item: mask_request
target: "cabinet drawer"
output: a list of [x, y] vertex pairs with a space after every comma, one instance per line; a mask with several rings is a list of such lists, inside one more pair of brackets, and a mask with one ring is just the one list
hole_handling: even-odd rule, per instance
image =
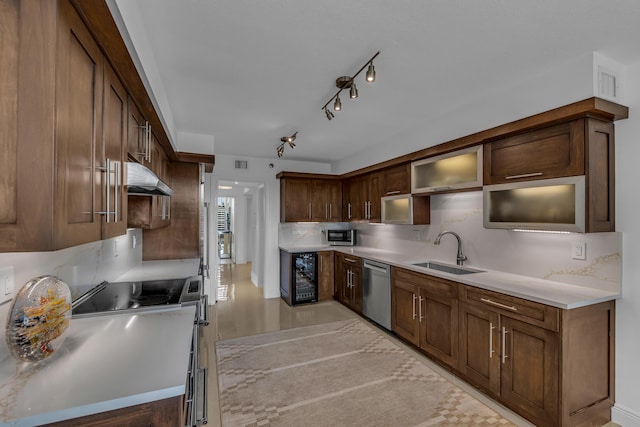
[[476, 305], [484, 306], [509, 317], [550, 330], [555, 331], [559, 331], [559, 317], [560, 309], [542, 304], [510, 296], [465, 285], [461, 291], [461, 300]]
[[440, 297], [456, 299], [458, 294], [458, 283], [439, 278], [398, 268], [393, 268], [392, 273], [394, 279], [414, 284], [431, 296], [434, 297], [440, 296]]

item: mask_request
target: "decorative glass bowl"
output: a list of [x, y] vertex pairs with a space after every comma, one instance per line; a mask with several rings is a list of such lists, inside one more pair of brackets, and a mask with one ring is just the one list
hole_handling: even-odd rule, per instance
[[6, 341], [12, 355], [20, 361], [38, 361], [50, 356], [64, 342], [64, 332], [68, 328], [71, 315], [71, 293], [67, 284], [54, 276], [41, 276], [31, 280], [24, 285], [15, 297], [9, 312], [6, 328]]

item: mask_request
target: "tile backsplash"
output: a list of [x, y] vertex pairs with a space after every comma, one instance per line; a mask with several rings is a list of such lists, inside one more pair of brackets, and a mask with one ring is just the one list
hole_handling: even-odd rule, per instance
[[[44, 275], [53, 275], [58, 277], [70, 287], [72, 294], [72, 298], [76, 298], [103, 281], [112, 281], [142, 261], [142, 229], [128, 229], [126, 235], [106, 240], [94, 242], [56, 251], [15, 253], [0, 253], [0, 267], [13, 266], [14, 272], [14, 297], [24, 284], [33, 278]], [[0, 330], [0, 360], [9, 355], [5, 343], [3, 326]], [[10, 301], [0, 305], [0, 318], [3, 322], [7, 317], [11, 305]]]
[[[431, 224], [422, 226], [352, 223], [327, 224], [323, 223], [294, 223], [280, 224], [279, 244], [290, 246], [320, 245], [327, 243], [324, 231], [328, 228], [354, 228], [358, 230], [358, 245], [382, 249], [406, 255], [407, 261], [430, 259], [455, 264], [457, 243], [453, 236], [444, 235], [439, 246], [432, 244], [439, 233], [446, 230], [454, 231], [462, 237], [464, 253], [468, 258], [464, 265], [501, 271], [611, 291], [620, 291], [621, 281], [621, 263], [622, 233], [560, 234], [521, 232], [483, 228], [482, 191], [431, 196]], [[574, 242], [586, 242], [586, 260], [572, 260], [572, 246]]]

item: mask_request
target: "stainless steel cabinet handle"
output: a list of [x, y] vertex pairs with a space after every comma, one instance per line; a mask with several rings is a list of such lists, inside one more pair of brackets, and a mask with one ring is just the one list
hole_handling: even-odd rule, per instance
[[490, 299], [485, 298], [481, 298], [481, 301], [495, 306], [517, 312], [517, 308], [514, 306], [510, 306], [497, 302], [494, 301]]
[[349, 201], [348, 206], [348, 219], [351, 219], [352, 217], [351, 209], [352, 207], [351, 203]]
[[506, 335], [508, 332], [504, 326], [502, 328], [502, 350], [501, 361], [504, 365], [508, 356], [506, 354]]
[[328, 219], [332, 219], [332, 204], [329, 204], [329, 215]]
[[344, 260], [351, 263], [355, 263], [356, 261], [356, 260], [348, 258], [344, 258]]
[[152, 162], [151, 155], [151, 126], [147, 120], [146, 125], [147, 123], [146, 135], [147, 155], [147, 160], [150, 164]]
[[111, 167], [111, 163], [110, 159], [107, 158], [105, 163], [106, 175], [106, 222], [109, 223], [110, 221], [110, 183]]
[[119, 197], [118, 196], [118, 189], [120, 185], [119, 174], [119, 162], [115, 162], [114, 167], [115, 180], [114, 191], [115, 200], [114, 201], [114, 222], [118, 223], [118, 211], [119, 213], [118, 201]]
[[493, 345], [493, 331], [495, 328], [492, 322], [490, 322], [489, 329], [489, 358], [492, 358], [493, 352], [494, 354]]
[[413, 294], [413, 304], [412, 319], [415, 319], [416, 317], [416, 300], [417, 298], [415, 294]]
[[321, 273], [323, 270], [323, 257], [321, 256], [319, 256], [319, 267]]
[[390, 191], [385, 194], [389, 195], [398, 194], [402, 191], [396, 190], [398, 191]]
[[535, 172], [537, 173], [520, 174], [520, 175], [507, 176], [504, 178], [508, 180], [515, 179], [531, 177], [540, 176], [544, 174], [541, 172]]
[[419, 322], [421, 323], [424, 318], [422, 314], [422, 303], [424, 300], [424, 299], [421, 295], [419, 298], [419, 303], [418, 307], [419, 313]]
[[430, 190], [434, 192], [441, 191], [449, 190], [453, 187], [449, 186], [444, 186], [442, 187], [435, 187]]

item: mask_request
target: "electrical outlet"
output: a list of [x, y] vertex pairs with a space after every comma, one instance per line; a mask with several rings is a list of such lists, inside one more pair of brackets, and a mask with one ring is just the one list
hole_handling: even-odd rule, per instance
[[296, 229], [292, 228], [291, 231], [291, 235], [300, 235], [301, 233], [302, 232], [298, 229]]
[[586, 260], [586, 242], [582, 241], [575, 241], [573, 242], [572, 243], [572, 258], [578, 260]]
[[9, 267], [4, 267], [0, 268], [0, 302], [4, 302], [9, 300], [12, 298], [14, 291], [14, 270], [13, 265]]
[[421, 239], [421, 234], [420, 230], [412, 230], [411, 235], [411, 240], [416, 241], [420, 241]]

